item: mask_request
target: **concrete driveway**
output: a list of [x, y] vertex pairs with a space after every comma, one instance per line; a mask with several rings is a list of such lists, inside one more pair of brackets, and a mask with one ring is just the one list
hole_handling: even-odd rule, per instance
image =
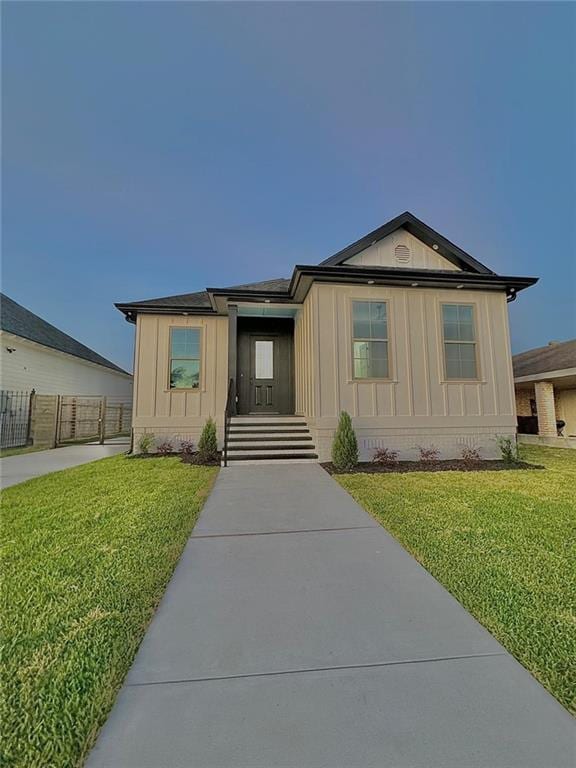
[[576, 722], [424, 569], [317, 465], [232, 468], [222, 470], [108, 720], [88, 761], [88, 768], [428, 768], [574, 768]]
[[0, 459], [0, 488], [9, 487], [33, 478], [128, 451], [130, 442], [124, 439], [103, 445], [95, 444], [82, 444], [12, 456]]

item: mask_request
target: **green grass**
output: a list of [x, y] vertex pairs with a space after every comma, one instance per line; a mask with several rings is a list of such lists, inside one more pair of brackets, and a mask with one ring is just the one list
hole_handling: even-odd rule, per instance
[[576, 507], [576, 451], [527, 446], [523, 452], [525, 460], [546, 466], [542, 471], [531, 470], [394, 474], [353, 474], [336, 476], [339, 483], [388, 530], [569, 710], [576, 712]]
[[28, 446], [23, 446], [21, 447], [0, 449], [0, 458], [3, 458], [15, 455], [19, 455], [29, 453], [45, 450], [47, 450], [46, 446], [42, 447]]
[[3, 491], [3, 566], [2, 615], [4, 620], [1, 712], [3, 753], [0, 764], [16, 768], [71, 768], [80, 765], [110, 708], [217, 473], [217, 468], [183, 465], [178, 458], [131, 460], [119, 455], [30, 481]]

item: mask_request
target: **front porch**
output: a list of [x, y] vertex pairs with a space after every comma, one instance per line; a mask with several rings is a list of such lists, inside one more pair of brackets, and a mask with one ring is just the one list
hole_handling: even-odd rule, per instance
[[552, 447], [576, 448], [576, 376], [565, 376], [519, 382], [516, 383], [516, 404], [518, 419], [518, 438], [521, 443], [545, 445]]
[[298, 307], [264, 302], [240, 303], [228, 304], [229, 332], [229, 389], [224, 434], [223, 465], [239, 465], [317, 462], [318, 456], [305, 416], [296, 413], [296, 377], [295, 320]]

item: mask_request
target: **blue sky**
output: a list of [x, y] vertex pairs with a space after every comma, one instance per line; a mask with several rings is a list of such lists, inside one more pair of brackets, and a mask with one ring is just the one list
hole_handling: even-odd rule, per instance
[[576, 6], [571, 3], [26, 3], [3, 4], [3, 290], [16, 300], [119, 364], [131, 368], [133, 329], [113, 307], [113, 301], [142, 299], [291, 274], [294, 263], [316, 263], [407, 208], [500, 274], [538, 275], [542, 280], [510, 306], [513, 347], [517, 351], [576, 335]]

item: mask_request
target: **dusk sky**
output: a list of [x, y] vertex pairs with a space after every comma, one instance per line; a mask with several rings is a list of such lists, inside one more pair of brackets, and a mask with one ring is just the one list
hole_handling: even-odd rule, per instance
[[572, 3], [72, 3], [3, 3], [3, 292], [108, 358], [132, 370], [133, 328], [112, 305], [114, 301], [143, 299], [289, 275], [295, 263], [314, 264], [407, 209], [499, 273], [541, 277], [538, 286], [524, 291], [510, 308], [514, 352], [576, 336], [576, 6]]

